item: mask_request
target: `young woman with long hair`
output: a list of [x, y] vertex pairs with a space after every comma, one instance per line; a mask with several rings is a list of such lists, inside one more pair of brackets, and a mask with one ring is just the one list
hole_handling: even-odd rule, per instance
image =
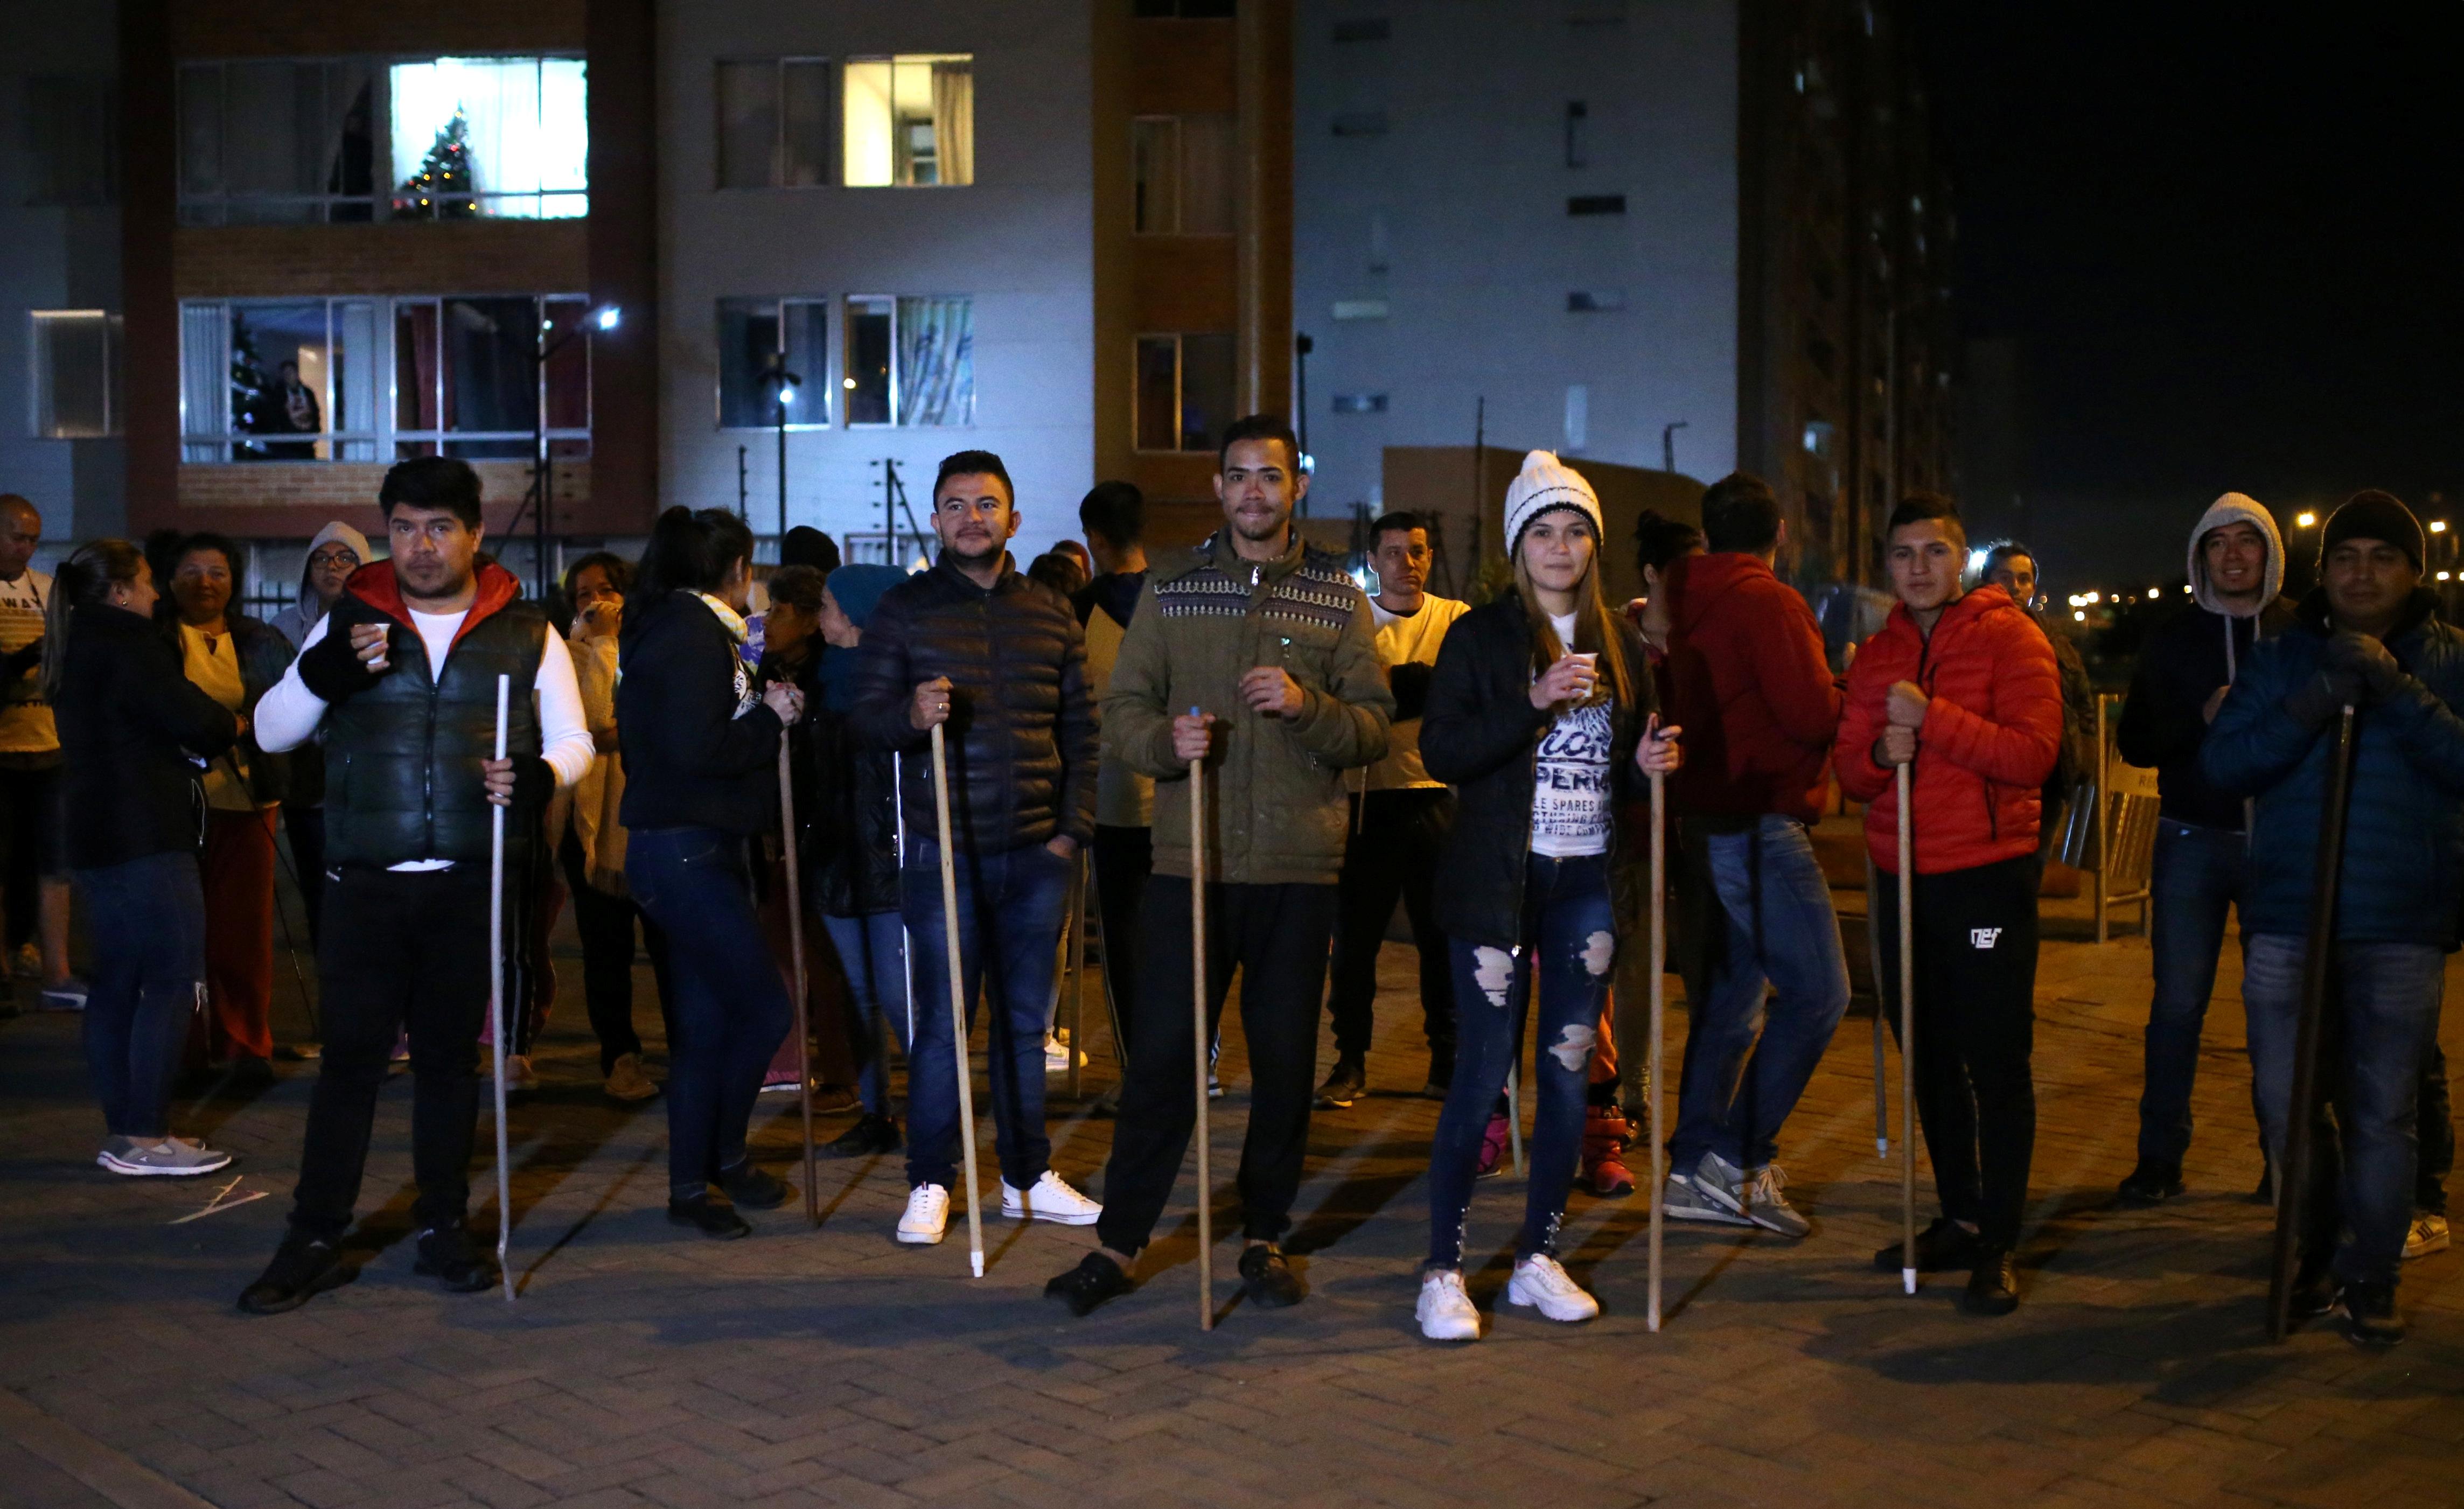
[[775, 1209], [793, 1193], [784, 1181], [751, 1165], [745, 1147], [747, 1125], [766, 1066], [792, 1020], [792, 1007], [761, 930], [754, 901], [749, 842], [776, 821], [775, 765], [781, 736], [802, 714], [803, 694], [783, 681], [759, 690], [741, 653], [750, 587], [751, 532], [732, 513], [676, 507], [659, 515], [624, 610], [616, 710], [627, 778], [620, 818], [627, 833], [626, 877], [635, 903], [667, 934], [674, 992], [667, 1101], [671, 1128], [669, 1218], [723, 1239], [750, 1233], [736, 1208]]
[[113, 1172], [136, 1175], [197, 1175], [224, 1167], [231, 1155], [169, 1133], [168, 1106], [184, 1046], [206, 982], [206, 907], [199, 867], [198, 762], [224, 755], [239, 737], [239, 719], [184, 673], [180, 655], [150, 622], [158, 597], [149, 566], [139, 548], [122, 539], [87, 543], [59, 567], [47, 611], [45, 689], [56, 716], [64, 755], [67, 859], [93, 946], [94, 971], [82, 1027], [88, 1068], [108, 1133], [96, 1161]]
[[1432, 1236], [1418, 1312], [1424, 1336], [1476, 1341], [1481, 1323], [1462, 1281], [1464, 1219], [1492, 1104], [1507, 1081], [1537, 985], [1536, 1115], [1526, 1212], [1506, 1298], [1563, 1323], [1592, 1319], [1598, 1305], [1556, 1262], [1555, 1247], [1584, 1127], [1586, 1084], [1617, 944], [1610, 881], [1617, 855], [1615, 799], [1648, 775], [1678, 767], [1677, 730], [1656, 727], [1657, 698], [1636, 629], [1606, 604], [1600, 582], [1601, 509], [1588, 482], [1548, 452], [1532, 451], [1507, 492], [1505, 523], [1516, 589], [1464, 615], [1450, 631], [1432, 675], [1420, 740], [1429, 773], [1458, 789], [1461, 804], [1441, 863], [1449, 880], [1438, 896], [1438, 920], [1450, 941], [1459, 1016], [1458, 1064], [1434, 1142], [1431, 1174]]

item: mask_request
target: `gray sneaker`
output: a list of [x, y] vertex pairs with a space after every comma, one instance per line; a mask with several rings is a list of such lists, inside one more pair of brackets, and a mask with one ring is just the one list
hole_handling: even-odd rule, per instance
[[195, 1176], [218, 1170], [231, 1162], [231, 1155], [185, 1139], [169, 1138], [148, 1148], [131, 1144], [120, 1152], [105, 1152], [101, 1157], [102, 1165], [115, 1173], [135, 1176]]
[[1786, 1178], [1774, 1164], [1749, 1173], [1720, 1157], [1715, 1151], [1706, 1151], [1692, 1176], [1692, 1183], [1704, 1197], [1743, 1224], [1756, 1225], [1792, 1239], [1801, 1238], [1811, 1232], [1811, 1224], [1791, 1206], [1781, 1192]]
[[129, 1150], [132, 1146], [130, 1139], [121, 1134], [109, 1134], [104, 1140], [96, 1157], [97, 1164], [107, 1169], [111, 1167], [111, 1159]]
[[1668, 1219], [1737, 1226], [1752, 1226], [1752, 1222], [1718, 1201], [1705, 1189], [1687, 1175], [1672, 1172], [1667, 1178], [1663, 1192], [1662, 1212]]

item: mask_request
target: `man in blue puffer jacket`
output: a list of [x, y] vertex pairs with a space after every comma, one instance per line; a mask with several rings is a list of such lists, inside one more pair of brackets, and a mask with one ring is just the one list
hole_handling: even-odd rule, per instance
[[[2320, 1141], [2306, 1201], [2297, 1316], [2341, 1311], [2349, 1339], [2387, 1345], [2405, 1335], [2395, 1300], [2397, 1270], [2410, 1219], [2416, 1158], [2416, 1083], [2438, 1023], [2446, 953], [2456, 947], [2458, 891], [2464, 885], [2464, 632], [2438, 621], [2432, 595], [2421, 589], [2425, 536], [2416, 517], [2391, 494], [2357, 492], [2325, 524], [2321, 586], [2301, 601], [2294, 627], [2259, 645], [2219, 711], [2200, 754], [2207, 778], [2226, 793], [2255, 798], [2243, 989], [2256, 1092], [2270, 1156], [2280, 1169], [2290, 1104], [2295, 1038], [2333, 731], [2342, 707], [2358, 709], [2352, 781], [2336, 903], [2329, 1049], [2321, 1084], [2335, 1087], [2338, 1125]], [[2340, 1221], [2350, 1236], [2329, 1261]]]

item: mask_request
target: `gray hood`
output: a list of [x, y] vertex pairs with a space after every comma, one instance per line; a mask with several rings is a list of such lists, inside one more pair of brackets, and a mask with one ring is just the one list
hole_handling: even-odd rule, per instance
[[[2253, 498], [2237, 492], [2226, 492], [2208, 508], [2191, 533], [2188, 548], [2188, 578], [2197, 605], [2210, 612], [2226, 616], [2254, 616], [2279, 598], [2284, 572], [2285, 552], [2278, 529], [2269, 512]], [[2248, 522], [2257, 529], [2266, 540], [2269, 551], [2258, 609], [2250, 614], [2235, 614], [2211, 591], [2200, 546], [2211, 531], [2234, 522]]]

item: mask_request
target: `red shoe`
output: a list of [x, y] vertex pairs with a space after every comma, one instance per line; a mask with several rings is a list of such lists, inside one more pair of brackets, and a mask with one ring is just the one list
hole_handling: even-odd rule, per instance
[[1620, 1154], [1629, 1144], [1629, 1127], [1621, 1112], [1614, 1106], [1590, 1106], [1587, 1111], [1580, 1159], [1582, 1178], [1595, 1195], [1610, 1198], [1622, 1197], [1634, 1192], [1637, 1183], [1622, 1163]]
[[1493, 1113], [1485, 1129], [1479, 1163], [1476, 1168], [1476, 1178], [1485, 1178], [1499, 1173], [1508, 1146], [1509, 1130], [1507, 1116]]

